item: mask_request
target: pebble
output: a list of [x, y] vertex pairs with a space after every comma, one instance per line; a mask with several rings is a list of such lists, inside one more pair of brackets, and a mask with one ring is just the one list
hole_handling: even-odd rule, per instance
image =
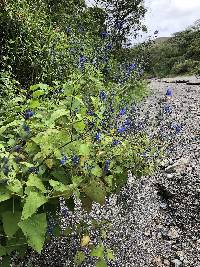
[[176, 259], [171, 261], [173, 262], [172, 263], [176, 264], [175, 265], [175, 267], [179, 267], [183, 264], [182, 263], [180, 260]]

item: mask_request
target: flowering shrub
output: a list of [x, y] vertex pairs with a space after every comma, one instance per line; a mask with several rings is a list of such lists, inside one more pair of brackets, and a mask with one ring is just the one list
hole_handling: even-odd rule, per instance
[[[157, 148], [156, 142], [148, 137], [143, 124], [138, 117], [136, 103], [147, 95], [146, 84], [140, 80], [142, 66], [133, 59], [127, 59], [123, 62], [118, 60], [112, 52], [114, 44], [112, 36], [105, 28], [103, 14], [98, 15], [103, 22], [91, 27], [92, 16], [89, 11], [84, 13], [84, 5], [77, 11], [75, 6], [71, 6], [74, 16], [65, 15], [65, 8], [56, 12], [56, 4], [47, 6], [45, 1], [40, 0], [33, 2], [18, 0], [7, 3], [1, 14], [1, 27], [4, 37], [1, 57], [2, 61], [0, 81], [0, 208], [1, 233], [0, 256], [9, 256], [14, 251], [24, 252], [30, 245], [36, 252], [41, 252], [45, 242], [52, 233], [51, 214], [56, 222], [58, 216], [56, 212], [62, 196], [69, 208], [74, 207], [74, 197], [80, 199], [84, 208], [89, 212], [93, 201], [103, 205], [107, 196], [118, 191], [126, 183], [128, 170], [138, 177], [150, 174], [154, 169]], [[114, 259], [108, 248], [104, 249], [100, 244], [98, 248], [93, 248], [92, 256], [100, 258], [100, 263], [104, 262], [103, 255], [107, 253], [108, 258]], [[90, 239], [86, 236], [81, 241], [82, 246], [86, 246]], [[85, 16], [85, 21], [80, 23], [80, 14]], [[117, 28], [122, 29], [122, 22], [117, 22]], [[82, 254], [75, 260], [81, 263]]]
[[[50, 210], [56, 211], [61, 195], [67, 202], [74, 195], [82, 200], [84, 206], [93, 201], [103, 204], [106, 196], [118, 190], [127, 181], [127, 171], [131, 170], [137, 176], [149, 174], [153, 169], [155, 148], [143, 131], [138, 128], [136, 118], [131, 115], [131, 106], [120, 97], [122, 93], [122, 87], [112, 83], [105, 85], [100, 73], [91, 68], [87, 68], [84, 75], [80, 72], [74, 73], [65, 82], [50, 86], [46, 84], [39, 84], [28, 87], [28, 92], [18, 88], [19, 95], [4, 104], [1, 114], [0, 141], [0, 177], [1, 181], [0, 191], [2, 230], [1, 255], [9, 254], [13, 250], [27, 246], [19, 240], [24, 240], [38, 252], [42, 250], [46, 235], [47, 227], [46, 213]], [[152, 156], [152, 160], [147, 160], [141, 156], [147, 149]], [[7, 117], [7, 106], [11, 115]], [[12, 239], [12, 246], [9, 245]]]

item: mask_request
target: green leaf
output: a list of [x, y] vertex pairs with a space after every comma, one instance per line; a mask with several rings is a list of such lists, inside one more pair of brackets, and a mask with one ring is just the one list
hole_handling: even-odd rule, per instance
[[81, 251], [77, 251], [77, 252], [75, 256], [74, 261], [76, 265], [79, 265], [83, 263], [85, 259], [85, 256], [83, 252]]
[[19, 253], [27, 251], [27, 241], [25, 236], [19, 227], [18, 225], [18, 230], [15, 234], [13, 238], [8, 238], [6, 241], [6, 246], [7, 254], [10, 255], [13, 251], [17, 251], [17, 252], [19, 256]]
[[36, 212], [38, 208], [48, 201], [48, 200], [45, 196], [38, 192], [29, 192], [31, 193], [27, 196], [26, 201], [23, 208], [22, 215], [22, 220], [26, 220], [27, 219], [31, 216]]
[[113, 175], [108, 175], [110, 176], [105, 176], [104, 179], [110, 188], [111, 186], [112, 188], [113, 182]]
[[104, 247], [101, 245], [99, 245], [99, 246], [95, 248], [91, 251], [90, 255], [94, 257], [103, 258], [104, 256]]
[[90, 149], [88, 144], [81, 144], [79, 148], [79, 155], [86, 156], [88, 156], [90, 153]]
[[11, 260], [10, 256], [4, 256], [2, 260], [1, 267], [10, 267]]
[[97, 166], [91, 170], [91, 172], [94, 176], [98, 177], [102, 177], [102, 173], [103, 173], [101, 168], [98, 166]]
[[106, 250], [107, 258], [110, 260], [114, 260], [115, 258], [111, 249], [107, 248]]
[[107, 267], [107, 265], [105, 261], [106, 260], [99, 260], [96, 265], [96, 267]]
[[45, 191], [46, 193], [46, 189], [39, 177], [35, 174], [30, 174], [27, 182], [26, 183], [27, 186], [30, 187], [35, 187], [39, 189], [40, 191], [44, 193]]
[[93, 180], [87, 185], [87, 186], [83, 188], [83, 190], [86, 194], [89, 197], [94, 201], [102, 205], [104, 204], [105, 200], [106, 192], [104, 187], [103, 186], [101, 181]]
[[6, 256], [6, 248], [4, 246], [0, 245], [0, 257], [4, 256], [5, 254]]
[[32, 109], [40, 107], [40, 102], [39, 101], [35, 99], [31, 99], [29, 105], [30, 108]]
[[29, 245], [39, 253], [40, 253], [43, 247], [45, 240], [46, 230], [47, 226], [46, 215], [45, 213], [41, 214], [38, 214], [34, 215], [30, 218], [24, 221], [19, 222], [19, 226], [27, 238], [28, 242]]
[[60, 237], [61, 233], [61, 229], [60, 225], [56, 225], [53, 230], [53, 235], [57, 237]]
[[15, 234], [19, 227], [18, 226], [18, 222], [20, 221], [21, 213], [22, 212], [17, 212], [17, 211], [13, 213], [12, 211], [7, 211], [3, 213], [2, 214], [2, 218], [3, 226], [5, 234], [9, 237], [11, 237]]
[[74, 128], [78, 131], [76, 132], [80, 132], [80, 133], [84, 131], [85, 127], [85, 123], [82, 121], [80, 122], [78, 122], [74, 124]]
[[35, 98], [36, 98], [45, 94], [44, 90], [36, 90], [38, 91], [34, 91], [32, 95], [34, 99]]
[[53, 180], [49, 180], [49, 184], [53, 187], [54, 190], [58, 192], [62, 192], [62, 193], [67, 191], [67, 192], [71, 193], [71, 187], [67, 186], [69, 185], [64, 185], [64, 184], [58, 181]]
[[45, 84], [39, 83], [41, 84], [37, 84], [30, 86], [30, 90], [33, 91], [34, 91], [39, 88], [43, 90], [46, 90], [49, 86], [46, 84]]
[[5, 188], [0, 188], [0, 202], [2, 202], [11, 198], [11, 194], [9, 190]]
[[80, 197], [83, 209], [87, 211], [88, 212], [90, 212], [92, 209], [92, 202], [93, 202], [91, 198], [90, 198], [86, 195], [81, 194], [81, 196]]
[[70, 111], [65, 109], [59, 109], [55, 111], [54, 111], [51, 116], [50, 121], [52, 124], [54, 122], [59, 118], [66, 115], [69, 115]]
[[23, 195], [23, 188], [21, 182], [17, 179], [16, 179], [10, 183], [7, 187], [10, 191], [17, 194], [21, 196]]

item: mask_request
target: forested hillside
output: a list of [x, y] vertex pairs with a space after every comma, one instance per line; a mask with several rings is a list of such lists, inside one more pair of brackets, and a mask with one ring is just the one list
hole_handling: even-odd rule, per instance
[[191, 74], [200, 74], [200, 27], [197, 23], [197, 25], [193, 26], [186, 30], [181, 32], [175, 33], [173, 37], [163, 42], [156, 42], [149, 46], [146, 52], [146, 56], [148, 59], [146, 67], [146, 73], [147, 73], [153, 76], [163, 77], [176, 75]]
[[128, 56], [130, 58], [139, 58], [143, 65], [144, 73], [145, 77], [162, 77], [182, 75], [192, 75], [190, 74], [199, 75], [200, 73], [200, 25], [197, 21], [195, 24], [182, 32], [174, 33], [172, 37], [161, 37], [154, 39], [152, 38], [147, 41], [134, 46], [132, 49], [124, 49], [124, 57]]

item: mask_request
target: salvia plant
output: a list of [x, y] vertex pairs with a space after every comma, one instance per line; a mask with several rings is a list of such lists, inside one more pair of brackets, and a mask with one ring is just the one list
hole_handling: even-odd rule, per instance
[[[146, 84], [140, 80], [142, 66], [139, 61], [133, 59], [118, 61], [111, 50], [116, 48], [111, 33], [106, 29], [104, 22], [97, 24], [91, 29], [89, 24], [93, 15], [83, 6], [78, 12], [74, 5], [71, 11], [76, 17], [65, 15], [65, 9], [59, 11], [63, 11], [63, 17], [56, 13], [56, 5], [45, 6], [45, 1], [33, 2], [19, 0], [10, 2], [5, 5], [1, 14], [4, 41], [1, 53], [2, 59], [0, 82], [0, 219], [0, 254], [3, 258], [3, 263], [7, 264], [13, 252], [17, 251], [23, 255], [29, 246], [37, 252], [41, 252], [47, 239], [51, 237], [55, 222], [59, 221], [58, 210], [61, 198], [72, 211], [75, 199], [79, 199], [85, 210], [90, 211], [93, 201], [103, 205], [107, 196], [119, 191], [128, 179], [128, 171], [137, 177], [151, 174], [154, 170], [160, 149], [158, 139], [151, 138], [146, 131], [145, 122], [141, 121], [137, 107], [137, 102], [143, 99], [147, 94]], [[80, 241], [82, 247], [91, 247], [91, 256], [99, 258], [96, 266], [106, 266], [106, 261], [114, 259], [112, 252], [101, 243], [96, 247], [92, 246], [88, 235], [83, 235]], [[84, 255], [78, 251], [74, 260], [79, 266], [84, 260]], [[176, 132], [180, 132], [180, 127], [174, 124], [170, 127]], [[124, 24], [120, 22], [114, 22], [120, 31]], [[172, 112], [169, 105], [163, 109], [166, 114]], [[80, 12], [85, 18], [84, 22], [80, 20]], [[103, 14], [99, 17], [104, 21]], [[68, 232], [61, 233], [68, 235]]]

